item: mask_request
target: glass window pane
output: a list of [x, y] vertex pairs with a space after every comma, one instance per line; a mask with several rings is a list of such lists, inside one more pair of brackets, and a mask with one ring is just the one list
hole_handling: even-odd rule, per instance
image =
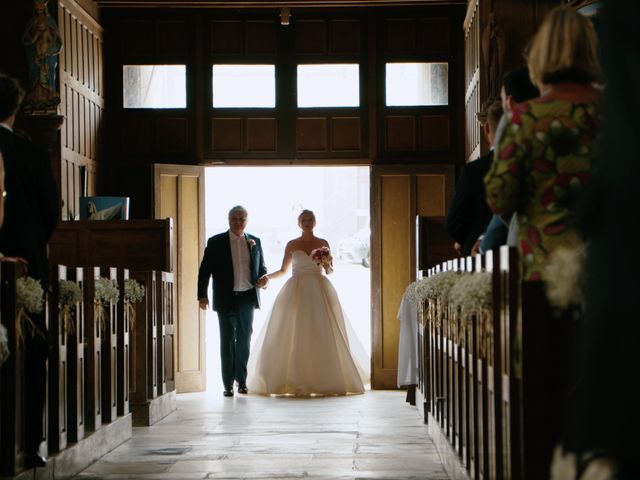
[[423, 106], [448, 105], [448, 63], [386, 63], [386, 106]]
[[325, 64], [323, 65], [299, 65], [297, 71], [297, 105], [302, 108], [307, 107], [359, 107], [360, 96], [359, 87], [359, 64]]
[[124, 65], [123, 70], [123, 100], [124, 108], [186, 108], [186, 65]]
[[275, 108], [275, 65], [213, 65], [213, 108]]

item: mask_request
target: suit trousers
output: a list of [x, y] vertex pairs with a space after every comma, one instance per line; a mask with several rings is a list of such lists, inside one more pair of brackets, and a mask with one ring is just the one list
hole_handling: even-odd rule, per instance
[[32, 319], [41, 332], [32, 337], [27, 335], [25, 341], [25, 387], [24, 409], [27, 414], [25, 420], [25, 449], [27, 453], [37, 453], [40, 443], [44, 440], [43, 418], [46, 394], [47, 369], [46, 364], [49, 353], [49, 341], [45, 325], [45, 314], [31, 314]]
[[246, 383], [250, 344], [253, 327], [252, 327], [255, 304], [255, 296], [242, 292], [234, 295], [230, 309], [218, 310], [218, 314], [220, 333], [220, 349], [222, 378], [225, 390], [231, 390], [235, 379], [241, 386]]

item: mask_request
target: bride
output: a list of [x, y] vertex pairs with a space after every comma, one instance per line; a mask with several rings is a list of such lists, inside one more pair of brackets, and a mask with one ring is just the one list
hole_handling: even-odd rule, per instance
[[329, 246], [326, 240], [314, 236], [313, 230], [316, 224], [314, 212], [304, 209], [297, 219], [302, 232], [301, 236], [287, 243], [281, 269], [267, 275], [268, 279], [280, 278], [293, 266], [293, 276], [286, 282], [277, 296], [271, 312], [253, 348], [248, 366], [249, 374], [247, 385], [251, 392], [266, 395], [291, 395], [296, 396], [364, 394], [364, 383], [368, 382], [366, 370], [367, 356], [362, 346], [358, 341], [344, 314], [334, 287], [324, 274], [323, 267], [310, 256], [314, 250]]

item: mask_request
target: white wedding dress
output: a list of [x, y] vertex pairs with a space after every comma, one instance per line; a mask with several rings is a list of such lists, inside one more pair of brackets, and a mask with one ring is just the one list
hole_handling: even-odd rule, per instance
[[361, 344], [357, 339], [344, 314], [334, 287], [324, 274], [322, 267], [317, 265], [303, 250], [297, 250], [292, 253], [293, 275], [284, 285], [278, 295], [252, 350], [248, 366], [249, 376], [247, 385], [250, 392], [266, 395], [290, 395], [299, 396], [356, 394], [364, 392], [364, 384], [368, 382], [368, 357]]

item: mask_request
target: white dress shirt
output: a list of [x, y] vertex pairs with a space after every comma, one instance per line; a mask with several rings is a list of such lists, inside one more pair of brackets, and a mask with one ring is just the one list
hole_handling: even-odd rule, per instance
[[250, 270], [250, 263], [249, 246], [244, 235], [238, 236], [229, 230], [229, 232], [233, 269], [234, 275], [234, 286], [233, 290], [239, 292], [246, 291], [253, 288], [251, 281]]
[[0, 122], [0, 127], [4, 128], [8, 130], [13, 133], [13, 128], [7, 124], [2, 122]]

